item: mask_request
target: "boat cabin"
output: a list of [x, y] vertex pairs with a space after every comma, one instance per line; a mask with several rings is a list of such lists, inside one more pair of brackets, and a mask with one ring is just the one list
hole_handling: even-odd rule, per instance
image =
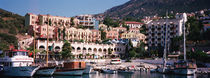
[[192, 61], [186, 61], [180, 60], [174, 63], [174, 65], [175, 67], [173, 68], [185, 68], [196, 69], [197, 67], [197, 65]]
[[21, 66], [29, 66], [33, 63], [34, 59], [28, 56], [29, 53], [28, 52], [30, 51], [26, 50], [9, 50], [4, 52], [4, 57], [2, 58], [0, 58], [0, 64], [2, 64], [4, 66], [18, 67]]

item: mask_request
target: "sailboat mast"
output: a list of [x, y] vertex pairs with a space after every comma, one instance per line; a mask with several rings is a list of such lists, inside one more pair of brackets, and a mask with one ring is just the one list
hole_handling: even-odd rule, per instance
[[47, 50], [46, 57], [46, 66], [48, 66], [48, 48], [49, 36], [48, 38], [49, 30], [48, 28], [49, 24], [49, 13], [47, 16], [48, 21], [47, 19], [48, 23], [47, 24], [47, 48], [46, 52]]
[[185, 34], [186, 36], [185, 31], [185, 20], [187, 19], [183, 18], [183, 29], [184, 41], [184, 47], [183, 45], [184, 49], [184, 61], [186, 61], [186, 39]]
[[166, 24], [165, 29], [166, 27], [165, 32], [165, 38], [164, 49], [163, 62], [164, 62], [163, 67], [163, 72], [165, 72], [166, 60], [167, 46], [167, 39], [168, 33], [167, 35], [168, 30], [167, 32], [168, 26], [167, 28], [168, 24], [167, 26], [168, 20], [168, 10], [166, 13], [166, 22], [165, 26]]
[[[35, 32], [36, 27], [34, 27], [34, 52], [33, 52], [34, 55], [33, 58], [35, 60], [35, 57], [36, 55], [35, 55], [35, 46], [37, 45], [35, 44], [35, 39], [36, 39], [36, 32]], [[34, 62], [35, 62], [35, 61]], [[36, 64], [36, 63], [35, 63]]]

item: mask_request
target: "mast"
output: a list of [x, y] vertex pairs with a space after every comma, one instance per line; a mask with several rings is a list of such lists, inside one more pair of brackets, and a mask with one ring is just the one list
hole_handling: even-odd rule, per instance
[[183, 29], [184, 41], [184, 47], [183, 45], [184, 49], [184, 61], [186, 61], [186, 43], [185, 30], [185, 20], [187, 19], [183, 18]]
[[[34, 53], [33, 59], [35, 60], [35, 55], [36, 57], [35, 51], [36, 46], [35, 48], [36, 45], [35, 43], [36, 35], [36, 31], [35, 33], [36, 26], [34, 29], [34, 50], [33, 55]], [[36, 64], [35, 61], [33, 62]]]
[[48, 28], [49, 24], [49, 14], [47, 14], [47, 23], [48, 21], [47, 26], [47, 48], [46, 52], [47, 50], [46, 57], [46, 66], [48, 66], [48, 48], [49, 36], [48, 38], [49, 30]]
[[168, 24], [167, 26], [168, 20], [168, 10], [166, 13], [166, 24], [165, 29], [166, 27], [165, 32], [165, 38], [164, 49], [163, 62], [163, 72], [165, 72], [165, 69], [167, 68], [165, 68], [167, 60], [166, 60], [167, 46], [167, 40], [168, 42], [167, 38], [168, 40], [167, 36], [168, 37], [167, 31], [168, 32], [167, 30], [168, 26], [167, 28]]

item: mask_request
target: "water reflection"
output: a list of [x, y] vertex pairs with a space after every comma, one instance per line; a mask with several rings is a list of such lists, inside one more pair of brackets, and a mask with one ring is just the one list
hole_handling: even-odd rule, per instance
[[127, 74], [123, 73], [115, 74], [106, 74], [102, 73], [96, 74], [92, 74], [88, 75], [88, 74], [81, 76], [58, 76], [46, 77], [36, 76], [32, 78], [209, 78], [209, 76], [207, 75], [199, 75], [189, 76], [177, 75], [169, 74], [171, 75], [166, 75], [157, 73], [143, 72], [136, 72], [133, 74]]

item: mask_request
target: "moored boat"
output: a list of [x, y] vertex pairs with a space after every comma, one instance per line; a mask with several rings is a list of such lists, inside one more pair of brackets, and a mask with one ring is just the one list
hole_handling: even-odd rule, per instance
[[58, 69], [53, 73], [56, 75], [66, 75], [75, 76], [79, 76], [83, 75], [84, 69]]
[[56, 67], [42, 67], [34, 74], [37, 75], [49, 76], [53, 75], [56, 69]]
[[3, 58], [0, 58], [0, 63], [3, 65], [3, 69], [0, 73], [1, 75], [6, 76], [22, 76], [29, 77], [33, 76], [36, 71], [41, 67], [37, 66], [31, 66], [34, 61], [34, 59], [30, 57], [28, 57], [28, 52], [30, 51], [24, 50], [7, 50], [9, 51], [5, 51], [4, 56]]
[[105, 73], [112, 74], [116, 74], [118, 72], [116, 70], [104, 69], [102, 69], [102, 72]]
[[118, 70], [118, 73], [122, 73], [133, 74], [134, 72], [135, 71], [125, 70]]
[[194, 61], [185, 61], [179, 60], [181, 61], [176, 62], [174, 66], [176, 66], [174, 68], [174, 72], [175, 74], [186, 75], [194, 75], [196, 73], [197, 69], [197, 67], [195, 63], [192, 62]]
[[61, 67], [57, 68], [55, 72], [53, 73], [56, 75], [66, 75], [75, 76], [79, 76], [83, 75], [84, 71], [86, 65], [85, 62], [77, 61], [72, 61], [70, 62], [66, 62], [64, 63], [64, 67]]

